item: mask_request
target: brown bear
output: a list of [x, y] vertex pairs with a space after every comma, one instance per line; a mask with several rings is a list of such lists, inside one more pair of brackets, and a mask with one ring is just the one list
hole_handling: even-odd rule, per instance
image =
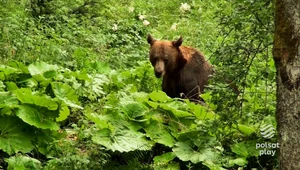
[[147, 40], [150, 45], [150, 50], [149, 55], [151, 64], [153, 65], [156, 77], [159, 78], [163, 76], [162, 90], [170, 97], [174, 98], [175, 97], [186, 98], [192, 101], [197, 103], [201, 101], [200, 94], [203, 93], [205, 87], [208, 83], [208, 79], [213, 73], [213, 68], [211, 64], [206, 60], [203, 54], [199, 51], [193, 48], [185, 46], [181, 46], [183, 40], [181, 36], [177, 41], [158, 40], [154, 39], [151, 35], [148, 35]]

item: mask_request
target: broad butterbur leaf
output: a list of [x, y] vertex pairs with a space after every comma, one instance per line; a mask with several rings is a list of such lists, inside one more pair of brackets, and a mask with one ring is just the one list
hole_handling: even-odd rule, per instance
[[77, 104], [78, 103], [78, 97], [75, 92], [76, 91], [69, 86], [69, 85], [59, 82], [51, 82], [51, 84], [52, 90], [55, 96], [61, 100], [63, 100], [68, 106], [76, 108], [83, 109], [82, 107]]
[[143, 121], [140, 118], [145, 115], [146, 111], [148, 111], [148, 110], [142, 103], [134, 102], [132, 103], [130, 103], [124, 106], [123, 109], [122, 109], [129, 118], [129, 119], [137, 121]]
[[70, 111], [67, 105], [63, 102], [62, 102], [59, 107], [59, 117], [56, 118], [56, 121], [60, 122], [58, 121], [62, 121], [66, 119], [67, 119], [68, 115], [69, 117]]
[[162, 164], [158, 164], [153, 167], [154, 169], [155, 170], [180, 170], [180, 166], [179, 163], [177, 163], [171, 162], [173, 163]]
[[109, 150], [113, 151], [126, 152], [140, 150], [150, 150], [153, 145], [153, 142], [149, 141], [146, 139], [144, 134], [136, 131], [130, 130], [119, 130], [118, 128], [118, 131], [113, 133], [108, 129], [105, 129], [101, 130], [92, 137], [93, 142], [104, 146]]
[[31, 104], [39, 106], [48, 108], [50, 110], [56, 110], [58, 107], [58, 102], [51, 98], [45, 95], [41, 96], [36, 95], [32, 93], [33, 92], [29, 89], [23, 88], [22, 89], [18, 89], [13, 91], [13, 92], [22, 103]]
[[215, 163], [210, 160], [207, 160], [202, 163], [202, 164], [206, 166], [211, 170], [226, 170], [228, 169], [224, 169], [222, 166], [222, 165]]
[[48, 78], [53, 77], [54, 72], [55, 72], [60, 68], [56, 65], [51, 65], [44, 62], [37, 62], [28, 66], [28, 69], [31, 75], [44, 75], [45, 78]]
[[201, 162], [206, 161], [204, 160], [209, 160], [213, 161], [218, 160], [219, 154], [219, 153], [214, 150], [210, 147], [206, 148], [202, 148], [199, 150], [194, 150], [191, 145], [192, 145], [191, 142], [185, 141], [186, 142], [181, 142], [181, 141], [176, 143], [174, 148], [172, 149], [173, 151], [180, 160], [185, 161], [190, 161], [195, 164]]
[[17, 155], [6, 159], [5, 160], [8, 164], [8, 170], [29, 170], [27, 169], [33, 170], [37, 170], [42, 169], [42, 165], [40, 161], [36, 159], [21, 155]]
[[107, 115], [103, 115], [94, 113], [90, 110], [88, 109], [86, 109], [85, 114], [86, 117], [95, 123], [98, 127], [98, 128], [102, 129], [112, 127], [110, 123], [109, 124], [110, 120], [111, 117]]
[[59, 128], [59, 127], [56, 122], [53, 121], [46, 117], [35, 108], [31, 106], [27, 105], [20, 105], [18, 109], [16, 111], [16, 115], [20, 118], [25, 122], [38, 128], [45, 129], [54, 130], [58, 130]]
[[12, 108], [16, 107], [19, 103], [19, 102], [15, 96], [11, 95], [11, 93], [9, 92], [0, 92], [0, 108], [2, 108], [7, 107]]
[[30, 127], [16, 117], [8, 116], [0, 116], [0, 150], [2, 150], [10, 155], [15, 154], [13, 153], [21, 152], [26, 153], [31, 151], [34, 147], [31, 142], [32, 136], [29, 132]]
[[246, 158], [248, 158], [252, 156], [259, 156], [259, 150], [256, 149], [256, 145], [257, 141], [247, 141], [243, 142], [237, 143], [232, 146], [231, 147], [232, 152], [236, 153], [238, 155], [242, 156]]
[[12, 91], [18, 89], [18, 85], [17, 87], [16, 83], [12, 82], [6, 82], [6, 86], [8, 91]]
[[246, 158], [244, 157], [242, 158], [238, 158], [230, 160], [229, 161], [229, 167], [231, 167], [235, 165], [242, 166], [248, 165], [247, 164], [248, 162]]
[[238, 130], [244, 134], [245, 135], [249, 136], [254, 133], [256, 132], [255, 128], [251, 127], [252, 126], [247, 126], [242, 124], [238, 124], [237, 126]]
[[155, 156], [154, 159], [153, 158], [155, 164], [165, 164], [173, 160], [176, 156], [173, 152], [168, 152], [166, 153], [165, 153], [159, 156]]
[[161, 102], [172, 101], [172, 99], [167, 96], [164, 92], [160, 91], [155, 91], [149, 94], [149, 98], [153, 101], [157, 102]]
[[18, 73], [20, 72], [19, 69], [14, 68], [9, 66], [4, 65], [0, 65], [0, 80], [5, 80], [10, 75], [14, 73]]
[[146, 135], [152, 139], [154, 141], [158, 143], [160, 143], [169, 147], [170, 147], [174, 146], [175, 142], [176, 142], [174, 138], [166, 128], [165, 125], [162, 124], [155, 120], [151, 120], [149, 125], [148, 126], [144, 128], [146, 132]]
[[170, 111], [177, 117], [194, 117], [194, 116], [193, 114], [186, 111], [181, 110], [177, 109], [172, 106], [168, 104], [159, 104], [159, 107], [165, 110]]
[[190, 102], [191, 103], [188, 103], [189, 108], [190, 108], [192, 113], [194, 113], [197, 118], [202, 120], [205, 119], [215, 119], [219, 117], [218, 115], [217, 115], [213, 112], [209, 110], [207, 110], [209, 109], [204, 107], [206, 106], [204, 106]]

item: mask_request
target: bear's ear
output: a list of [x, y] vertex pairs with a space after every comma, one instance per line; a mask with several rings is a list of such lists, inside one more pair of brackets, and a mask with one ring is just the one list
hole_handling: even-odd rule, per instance
[[172, 41], [172, 45], [175, 47], [179, 47], [182, 43], [183, 42], [183, 38], [181, 36], [178, 40], [174, 41]]
[[147, 40], [150, 45], [154, 45], [153, 44], [155, 40], [150, 34], [148, 34], [147, 39]]

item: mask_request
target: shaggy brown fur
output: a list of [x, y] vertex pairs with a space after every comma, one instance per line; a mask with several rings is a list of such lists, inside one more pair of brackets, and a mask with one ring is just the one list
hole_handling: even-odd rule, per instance
[[203, 54], [199, 51], [193, 48], [185, 46], [181, 46], [183, 40], [182, 40], [181, 36], [177, 41], [156, 40], [150, 35], [148, 35], [147, 40], [150, 45], [150, 60], [154, 68], [155, 74], [157, 78], [163, 76], [163, 80], [162, 89], [167, 95], [173, 98], [175, 97], [188, 98], [190, 101], [199, 102], [201, 99], [199, 95], [204, 92], [203, 91], [208, 82], [209, 77], [213, 72], [213, 68], [211, 64], [206, 60]]

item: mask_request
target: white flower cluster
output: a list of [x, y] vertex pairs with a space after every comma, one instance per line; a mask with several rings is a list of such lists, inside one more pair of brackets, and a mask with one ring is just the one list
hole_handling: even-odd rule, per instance
[[[139, 20], [143, 21], [143, 23], [142, 21], [143, 25], [147, 26], [151, 23], [147, 20], [146, 21], [146, 16], [141, 14], [140, 13], [138, 17], [139, 19]], [[112, 29], [113, 31], [117, 31], [118, 29], [118, 25], [117, 24], [113, 24]], [[129, 7], [128, 10], [130, 13], [134, 12], [135, 8], [133, 7]]]
[[134, 7], [130, 7], [128, 8], [129, 12], [133, 13], [132, 12], [134, 11]]
[[173, 25], [172, 23], [171, 30], [174, 30], [174, 32], [177, 28], [177, 23], [174, 23]]
[[190, 11], [191, 10], [191, 6], [189, 4], [185, 3], [181, 3], [180, 10], [182, 12]]
[[142, 20], [143, 20], [143, 24], [146, 26], [150, 24], [150, 22], [144, 18], [146, 18], [146, 16], [145, 15], [139, 14], [139, 19]]
[[118, 25], [117, 24], [113, 24], [112, 30], [115, 31], [119, 30], [118, 29]]

